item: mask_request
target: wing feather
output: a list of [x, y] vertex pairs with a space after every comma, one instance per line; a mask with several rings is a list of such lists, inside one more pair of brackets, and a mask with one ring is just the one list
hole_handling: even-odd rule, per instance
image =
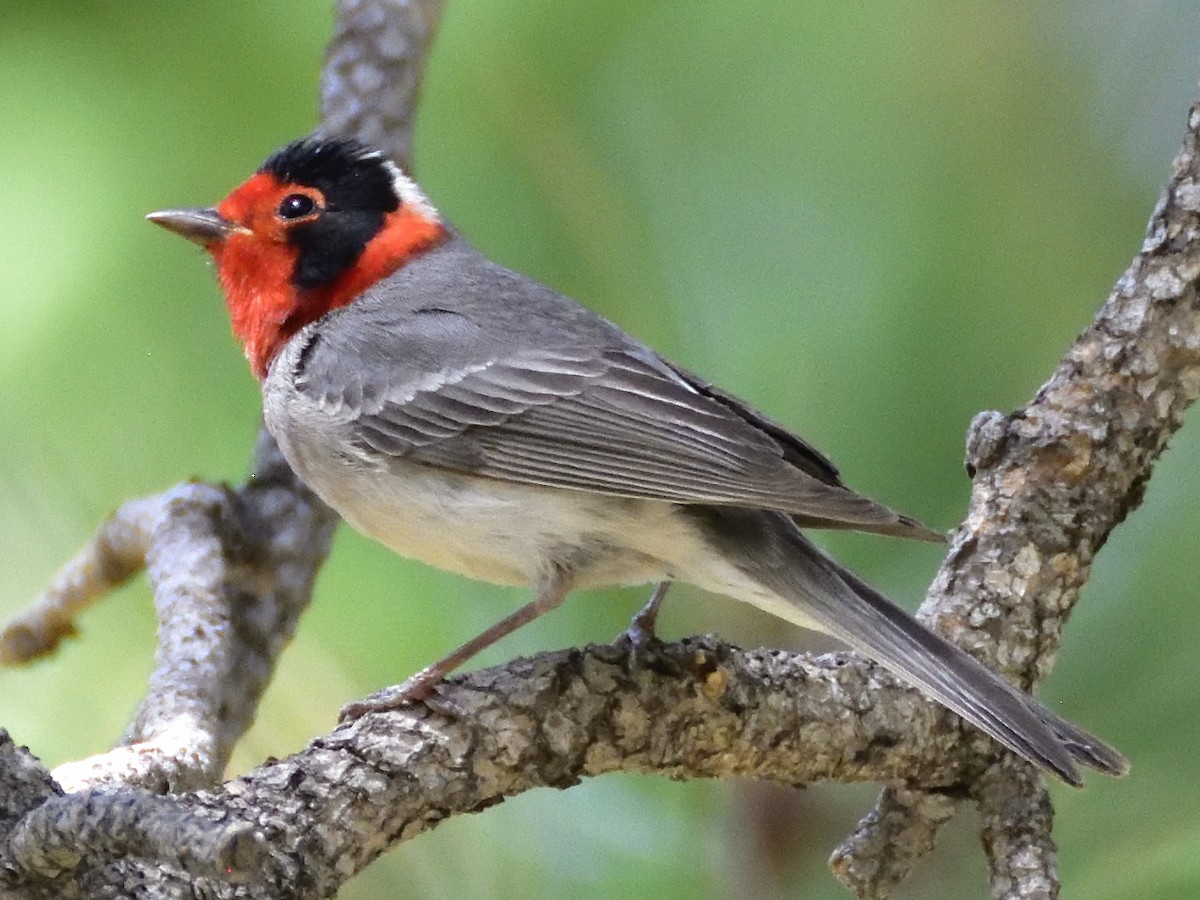
[[710, 398], [664, 367], [657, 367], [621, 349], [598, 352], [524, 351], [481, 365], [404, 396], [385, 395], [377, 411], [360, 415], [354, 425], [360, 444], [377, 452], [487, 477], [563, 488], [682, 503], [707, 503], [762, 507], [859, 527], [894, 526], [898, 519], [894, 512], [840, 485], [817, 478], [786, 461], [785, 449], [776, 439], [717, 400]]
[[[833, 465], [800, 438], [736, 398], [671, 365], [606, 322], [542, 288], [520, 281], [522, 310], [505, 305], [504, 279], [517, 277], [489, 269], [487, 330], [469, 312], [471, 301], [450, 310], [439, 293], [437, 304], [400, 309], [395, 305], [399, 283], [355, 303], [353, 328], [335, 312], [299, 352], [293, 373], [293, 388], [364, 450], [468, 474], [530, 484], [679, 503], [729, 505], [780, 510], [806, 525], [857, 529], [929, 539], [933, 534], [918, 524], [843, 486]], [[436, 294], [445, 287], [422, 281], [422, 289]]]

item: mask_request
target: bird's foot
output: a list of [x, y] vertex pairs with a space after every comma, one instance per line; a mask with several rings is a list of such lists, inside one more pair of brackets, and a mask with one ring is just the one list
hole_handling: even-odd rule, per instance
[[655, 630], [660, 607], [671, 582], [663, 582], [657, 585], [648, 602], [632, 617], [629, 627], [619, 635], [614, 643], [628, 642], [634, 651], [644, 650], [658, 640]]
[[430, 702], [445, 674], [440, 666], [434, 665], [421, 670], [399, 685], [391, 686], [360, 700], [345, 705], [339, 713], [338, 723], [344, 723], [356, 720], [368, 714], [388, 712], [424, 703], [440, 710], [441, 704], [434, 705]]

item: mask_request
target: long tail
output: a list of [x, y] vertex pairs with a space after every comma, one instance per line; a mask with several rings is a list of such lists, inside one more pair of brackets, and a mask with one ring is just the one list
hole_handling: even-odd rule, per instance
[[746, 575], [795, 610], [790, 617], [774, 603], [769, 611], [809, 627], [814, 624], [889, 669], [994, 738], [1006, 747], [1076, 786], [1083, 784], [1075, 763], [1117, 776], [1128, 771], [1128, 762], [1115, 748], [1061, 718], [987, 668], [964, 651], [923, 626], [873, 588], [820, 552], [784, 515], [751, 511], [710, 510], [702, 515], [710, 533], [727, 552], [726, 557]]

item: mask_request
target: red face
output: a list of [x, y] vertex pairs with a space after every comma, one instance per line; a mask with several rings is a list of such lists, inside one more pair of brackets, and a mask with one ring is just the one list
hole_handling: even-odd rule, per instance
[[237, 188], [214, 209], [157, 213], [153, 220], [204, 245], [212, 255], [229, 310], [234, 333], [242, 343], [255, 376], [262, 380], [280, 349], [298, 331], [330, 311], [350, 303], [365, 290], [446, 237], [447, 231], [425, 202], [403, 202], [397, 170], [379, 156], [347, 141], [309, 141], [293, 144], [273, 156], [260, 171]]
[[280, 202], [294, 194], [312, 195], [322, 208], [325, 200], [319, 191], [281, 183], [272, 175], [256, 174], [217, 205], [217, 211], [225, 220], [242, 227], [231, 232], [223, 241], [209, 245], [231, 317], [233, 331], [242, 344], [256, 376], [263, 379], [269, 364], [287, 338], [303, 325], [291, 327], [288, 320], [296, 315], [302, 303], [300, 294], [291, 281], [301, 249], [289, 241], [289, 231], [296, 220], [286, 219], [279, 215]]

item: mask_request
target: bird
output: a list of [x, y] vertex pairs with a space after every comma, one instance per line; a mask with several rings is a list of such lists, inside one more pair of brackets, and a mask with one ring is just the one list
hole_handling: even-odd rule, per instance
[[279, 149], [216, 206], [167, 209], [149, 214], [149, 220], [202, 246], [211, 256], [236, 336], [261, 387], [265, 424], [298, 477], [352, 526], [401, 555], [484, 582], [529, 587], [533, 600], [373, 703], [348, 707], [355, 716], [427, 699], [444, 676], [480, 650], [562, 603], [570, 591], [616, 585], [657, 584], [684, 582], [749, 604], [796, 625], [824, 632], [875, 661], [1022, 757], [1073, 785], [1082, 785], [1079, 765], [1117, 776], [1129, 767], [1119, 751], [1052, 712], [913, 617], [814, 545], [802, 529], [840, 529], [942, 542], [942, 535], [846, 486], [834, 464], [806, 440], [734, 395], [679, 366], [576, 301], [486, 258], [444, 219], [420, 187], [383, 153], [354, 139], [315, 134]]

